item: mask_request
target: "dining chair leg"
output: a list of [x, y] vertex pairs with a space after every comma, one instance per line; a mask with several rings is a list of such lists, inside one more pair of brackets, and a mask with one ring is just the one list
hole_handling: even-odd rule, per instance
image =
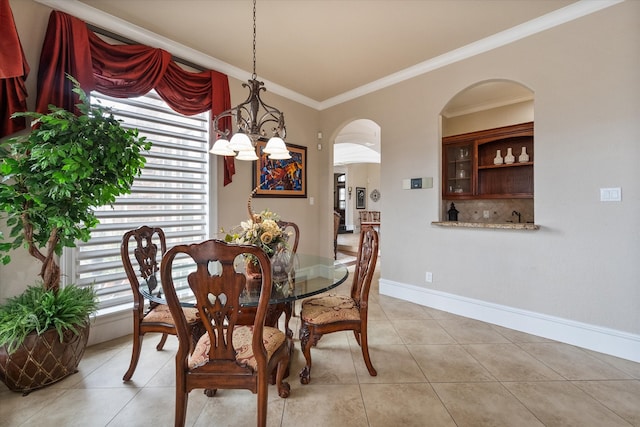
[[168, 335], [167, 333], [163, 333], [160, 341], [156, 347], [157, 351], [161, 351], [163, 349], [164, 345], [166, 342]]
[[268, 393], [267, 382], [266, 375], [260, 374], [258, 379], [257, 404], [257, 427], [266, 427], [267, 415]]
[[130, 364], [128, 369], [123, 377], [123, 381], [129, 381], [134, 373], [138, 363], [141, 351], [143, 335], [141, 335], [138, 327], [134, 327], [134, 332], [132, 350], [132, 354]]
[[294, 302], [288, 302], [284, 304], [284, 305], [285, 323], [284, 322], [285, 330], [286, 334], [288, 338], [293, 338], [293, 332], [289, 327], [289, 322], [291, 318], [294, 311]]
[[302, 370], [299, 375], [301, 384], [308, 384], [310, 381], [310, 374], [312, 362], [311, 359], [311, 348], [314, 342], [314, 340], [308, 325], [305, 323], [303, 323], [300, 329], [299, 336], [301, 348], [305, 358], [306, 364]]
[[176, 386], [176, 396], [175, 419], [175, 427], [184, 427], [186, 422], [186, 415], [188, 400], [188, 394], [183, 391], [181, 387]]
[[370, 375], [373, 376], [377, 376], [377, 372], [373, 366], [370, 357], [368, 346], [368, 340], [366, 327], [360, 334], [360, 344], [365, 364], [367, 368]]

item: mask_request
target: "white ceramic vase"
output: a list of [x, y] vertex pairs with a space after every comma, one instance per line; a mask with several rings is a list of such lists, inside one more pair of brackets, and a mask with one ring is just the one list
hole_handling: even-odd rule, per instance
[[518, 159], [519, 163], [528, 162], [530, 158], [526, 150], [526, 147], [522, 146], [522, 151]]
[[497, 150], [497, 153], [495, 158], [494, 159], [494, 164], [497, 165], [503, 164], [503, 158], [501, 155], [501, 150]]
[[507, 154], [504, 158], [505, 165], [506, 164], [512, 164], [515, 162], [515, 158], [512, 153], [512, 149], [513, 148], [509, 147], [507, 153]]

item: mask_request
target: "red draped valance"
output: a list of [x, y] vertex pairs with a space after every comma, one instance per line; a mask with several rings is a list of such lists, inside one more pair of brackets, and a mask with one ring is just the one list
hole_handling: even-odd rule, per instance
[[[85, 23], [77, 18], [59, 11], [52, 11], [41, 54], [38, 78], [37, 112], [46, 112], [51, 104], [73, 111], [78, 100], [71, 90], [73, 84], [64, 76], [68, 73], [78, 80], [85, 91], [95, 90], [110, 96], [122, 98], [140, 96], [154, 88], [172, 109], [182, 114], [189, 115], [210, 111], [214, 116], [231, 107], [228, 78], [225, 74], [211, 70], [195, 73], [186, 71], [171, 60], [171, 55], [164, 50], [140, 45], [112, 45], [104, 41], [89, 29]], [[235, 173], [233, 157], [225, 157], [224, 186], [231, 182], [231, 177]], [[230, 118], [225, 126], [230, 129]]]
[[27, 111], [26, 103], [27, 93], [25, 82], [30, 70], [20, 42], [12, 12], [8, 0], [0, 0], [0, 138], [26, 128], [26, 122], [24, 118], [14, 119], [10, 118], [13, 113]]

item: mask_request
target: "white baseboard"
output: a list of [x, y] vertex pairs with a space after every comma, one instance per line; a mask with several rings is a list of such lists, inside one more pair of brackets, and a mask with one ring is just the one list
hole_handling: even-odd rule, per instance
[[573, 345], [640, 363], [640, 336], [625, 332], [566, 319], [469, 298], [412, 285], [405, 284], [384, 279], [380, 279], [379, 284], [380, 294], [389, 296], [426, 306], [523, 332]]

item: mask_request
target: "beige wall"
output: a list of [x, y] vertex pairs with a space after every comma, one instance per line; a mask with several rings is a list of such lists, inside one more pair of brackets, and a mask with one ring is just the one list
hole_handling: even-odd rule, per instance
[[[636, 334], [640, 333], [640, 263], [640, 222], [639, 173], [635, 163], [640, 154], [640, 101], [637, 71], [640, 67], [640, 2], [625, 2], [599, 12], [352, 101], [322, 112], [323, 130], [329, 134], [353, 117], [372, 119], [382, 127], [381, 204], [385, 213], [381, 243], [383, 282], [413, 285], [467, 298]], [[535, 212], [540, 231], [517, 231], [437, 228], [429, 223], [438, 220], [440, 209], [440, 111], [455, 94], [472, 84], [491, 79], [507, 79], [522, 83], [535, 92]], [[417, 192], [399, 190], [401, 179], [407, 176], [435, 176], [433, 190]], [[598, 200], [600, 187], [622, 187], [622, 203], [603, 203]], [[433, 272], [433, 283], [425, 284], [425, 271]]]

